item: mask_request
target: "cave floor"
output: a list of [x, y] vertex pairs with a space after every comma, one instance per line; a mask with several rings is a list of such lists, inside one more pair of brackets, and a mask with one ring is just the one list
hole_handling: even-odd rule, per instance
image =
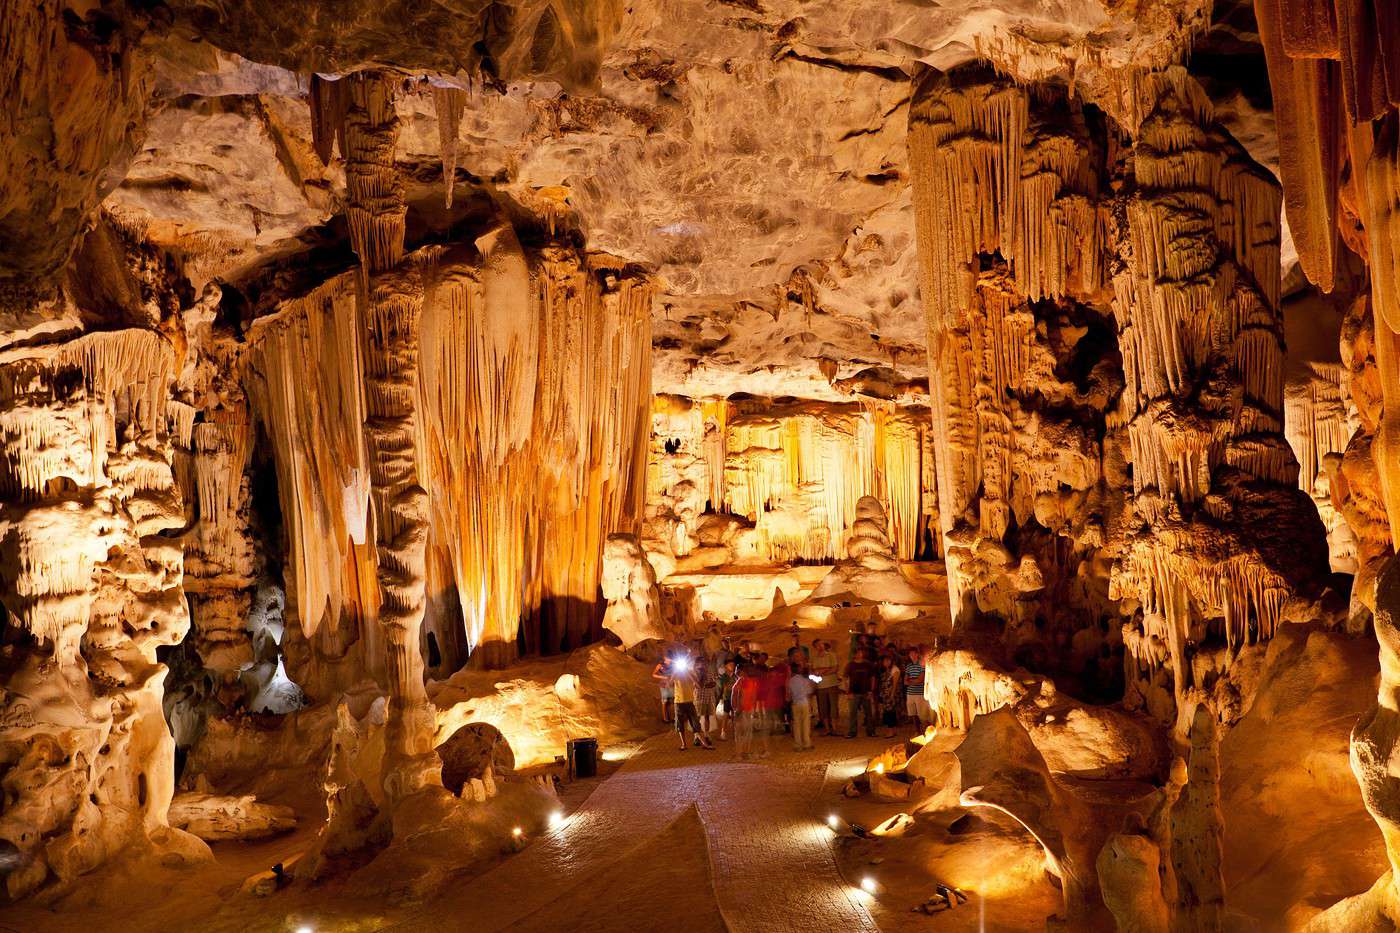
[[[824, 817], [841, 802], [840, 786], [895, 739], [817, 737], [814, 751], [794, 752], [787, 736], [772, 739], [771, 756], [755, 763], [735, 760], [730, 742], [713, 751], [677, 748], [673, 732], [649, 738], [568, 815], [567, 821], [475, 878], [465, 879], [412, 904], [368, 903], [336, 884], [294, 889], [263, 899], [238, 892], [238, 882], [253, 868], [265, 868], [272, 843], [215, 847], [217, 862], [194, 873], [157, 870], [147, 878], [149, 896], [116, 898], [97, 893], [125, 888], [134, 879], [96, 876], [88, 890], [49, 908], [18, 904], [0, 920], [0, 930], [71, 931], [112, 930], [404, 931], [443, 930], [693, 931], [876, 930], [870, 897], [841, 875]], [[280, 847], [306, 844], [301, 840], [283, 837]]]
[[861, 893], [840, 877], [825, 823], [823, 801], [840, 790], [827, 783], [847, 773], [840, 762], [856, 756], [860, 763], [890, 744], [890, 739], [818, 739], [816, 751], [793, 752], [786, 737], [772, 741], [772, 756], [755, 764], [735, 761], [727, 744], [714, 751], [692, 748], [680, 752], [672, 734], [654, 736], [558, 828], [462, 889], [441, 897], [387, 928], [404, 931], [424, 929], [446, 917], [471, 917], [471, 930], [563, 930], [596, 931], [656, 929], [663, 921], [667, 929], [757, 931], [792, 930], [876, 930]]

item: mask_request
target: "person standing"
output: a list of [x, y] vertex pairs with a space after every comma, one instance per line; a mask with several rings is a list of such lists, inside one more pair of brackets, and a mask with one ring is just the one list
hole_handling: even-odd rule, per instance
[[738, 676], [736, 661], [731, 657], [721, 667], [716, 683], [716, 716], [719, 726], [719, 741], [727, 740], [730, 725], [737, 722], [733, 696], [733, 689]]
[[674, 659], [672, 649], [667, 648], [662, 658], [655, 667], [651, 676], [659, 685], [660, 697], [663, 723], [668, 723], [672, 722], [674, 692], [672, 684]]
[[732, 647], [732, 642], [729, 636], [725, 636], [721, 638], [719, 649], [714, 652], [713, 659], [714, 667], [717, 673], [722, 673], [728, 661], [737, 657]]
[[748, 760], [753, 753], [755, 731], [761, 728], [760, 696], [765, 669], [751, 661], [739, 669], [739, 675], [733, 688], [734, 706], [738, 716], [735, 728], [735, 755], [742, 760]]
[[803, 666], [798, 665], [791, 673], [786, 686], [787, 697], [791, 707], [793, 741], [795, 750], [801, 751], [814, 748], [812, 740], [812, 721], [815, 703], [816, 686], [809, 678]]
[[902, 670], [891, 655], [886, 654], [881, 657], [879, 663], [879, 706], [881, 723], [887, 731], [887, 736], [891, 737], [895, 735], [905, 707], [905, 695]]
[[847, 738], [855, 738], [859, 719], [863, 714], [867, 735], [873, 738], [876, 734], [876, 725], [874, 716], [875, 696], [878, 678], [876, 668], [870, 663], [865, 648], [858, 648], [851, 662], [847, 664], [844, 674], [850, 701], [848, 721]]
[[820, 679], [816, 684], [816, 718], [819, 729], [825, 734], [830, 735], [836, 731], [836, 724], [839, 717], [839, 702], [840, 686], [838, 676], [839, 660], [829, 641], [819, 640], [814, 643], [815, 652], [812, 657], [811, 672]]
[[791, 627], [791, 645], [788, 652], [790, 658], [795, 650], [800, 651], [802, 655], [804, 663], [810, 663], [811, 655], [811, 651], [809, 647], [801, 643], [801, 632], [799, 627], [795, 621]]
[[903, 675], [906, 698], [906, 709], [910, 718], [916, 722], [921, 732], [925, 730], [932, 718], [929, 704], [925, 696], [925, 684], [926, 670], [922, 660], [922, 651], [920, 647], [910, 647], [907, 651], [907, 662], [904, 666]]
[[702, 662], [697, 668], [697, 678], [695, 706], [702, 731], [701, 735], [708, 740], [716, 727], [716, 703], [718, 684], [707, 663]]
[[672, 686], [675, 705], [675, 725], [679, 738], [681, 751], [687, 750], [686, 727], [690, 728], [693, 736], [699, 739], [704, 748], [711, 749], [715, 748], [708, 736], [703, 734], [696, 706], [697, 686], [697, 674], [687, 665], [678, 661], [672, 664]]

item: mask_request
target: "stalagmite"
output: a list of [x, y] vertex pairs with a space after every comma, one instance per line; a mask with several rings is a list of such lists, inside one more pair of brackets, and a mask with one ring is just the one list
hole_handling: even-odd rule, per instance
[[662, 626], [660, 615], [660, 598], [655, 574], [635, 536], [615, 534], [608, 537], [603, 554], [601, 591], [608, 604], [602, 625], [619, 637], [625, 650], [646, 639], [666, 639], [670, 633]]

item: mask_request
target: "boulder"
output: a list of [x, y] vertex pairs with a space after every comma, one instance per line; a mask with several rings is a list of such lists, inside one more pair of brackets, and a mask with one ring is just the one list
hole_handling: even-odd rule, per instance
[[[514, 769], [514, 755], [509, 743], [497, 728], [490, 723], [466, 723], [436, 749], [442, 762], [442, 785], [455, 794], [465, 797], [474, 792], [476, 785], [483, 785], [490, 774], [493, 788], [495, 778], [510, 774]], [[464, 794], [464, 786], [473, 789]]]

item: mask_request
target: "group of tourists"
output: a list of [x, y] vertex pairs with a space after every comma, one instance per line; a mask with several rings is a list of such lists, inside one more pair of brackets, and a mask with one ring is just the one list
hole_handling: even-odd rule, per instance
[[[821, 639], [805, 644], [795, 624], [785, 655], [774, 659], [756, 645], [725, 637], [712, 625], [703, 640], [668, 648], [652, 673], [660, 688], [663, 721], [674, 723], [682, 751], [694, 746], [713, 750], [716, 741], [733, 739], [735, 756], [744, 759], [769, 755], [771, 736], [790, 733], [795, 750], [813, 749], [813, 734], [854, 738], [862, 724], [868, 736], [893, 735], [906, 724], [922, 731], [932, 718], [924, 693], [923, 645], [899, 646], [876, 634], [873, 622], [863, 631], [853, 632], [844, 658], [830, 641]], [[845, 699], [844, 729], [841, 724], [843, 695]]]

